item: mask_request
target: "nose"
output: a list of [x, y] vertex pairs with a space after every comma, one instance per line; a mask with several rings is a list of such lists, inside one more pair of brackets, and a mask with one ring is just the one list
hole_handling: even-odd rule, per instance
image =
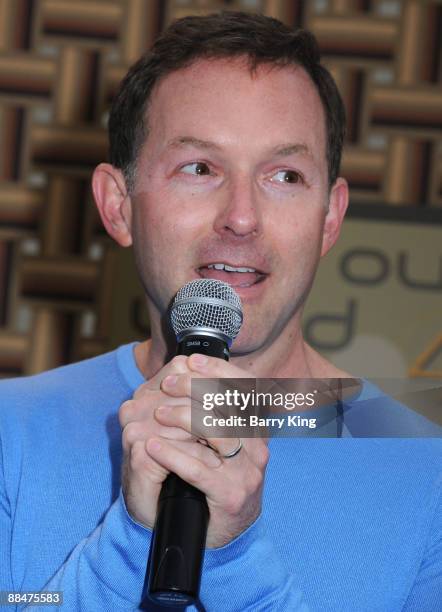
[[254, 190], [253, 180], [249, 177], [243, 176], [230, 180], [225, 192], [219, 203], [220, 208], [215, 221], [215, 231], [224, 238], [233, 237], [247, 237], [260, 235], [261, 229], [261, 215], [259, 207], [257, 194]]

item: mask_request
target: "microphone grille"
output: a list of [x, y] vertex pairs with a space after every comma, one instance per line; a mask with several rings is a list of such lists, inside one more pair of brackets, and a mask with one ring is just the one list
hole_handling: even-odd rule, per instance
[[186, 333], [196, 332], [201, 327], [218, 333], [226, 337], [229, 346], [239, 332], [243, 318], [241, 300], [232, 287], [226, 283], [215, 279], [196, 279], [183, 286], [177, 293], [171, 309], [171, 324], [179, 341]]

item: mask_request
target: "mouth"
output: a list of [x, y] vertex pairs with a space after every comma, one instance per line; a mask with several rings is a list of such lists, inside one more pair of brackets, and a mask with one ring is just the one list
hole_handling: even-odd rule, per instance
[[201, 278], [214, 279], [222, 281], [227, 283], [234, 288], [239, 289], [246, 289], [263, 282], [267, 278], [268, 274], [251, 266], [243, 265], [234, 266], [225, 262], [217, 262], [201, 266], [196, 270]]

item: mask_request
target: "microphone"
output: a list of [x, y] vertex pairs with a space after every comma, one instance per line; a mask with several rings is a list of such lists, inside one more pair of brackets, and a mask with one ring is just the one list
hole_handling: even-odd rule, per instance
[[[209, 516], [209, 511], [205, 495], [199, 490], [172, 473], [164, 481], [160, 492], [147, 572], [149, 598], [159, 604], [177, 607], [198, 605], [201, 576]], [[229, 284], [213, 279], [197, 279], [186, 284], [178, 292], [171, 308], [170, 318], [177, 340], [177, 354], [190, 355], [196, 352], [228, 360], [230, 346], [240, 330], [243, 317], [240, 298]]]

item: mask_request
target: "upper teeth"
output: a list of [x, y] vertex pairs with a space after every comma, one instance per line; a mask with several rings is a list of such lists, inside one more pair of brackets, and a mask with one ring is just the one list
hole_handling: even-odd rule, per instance
[[252, 268], [244, 267], [233, 267], [223, 263], [217, 263], [208, 265], [208, 269], [225, 270], [231, 272], [256, 272], [256, 270]]

